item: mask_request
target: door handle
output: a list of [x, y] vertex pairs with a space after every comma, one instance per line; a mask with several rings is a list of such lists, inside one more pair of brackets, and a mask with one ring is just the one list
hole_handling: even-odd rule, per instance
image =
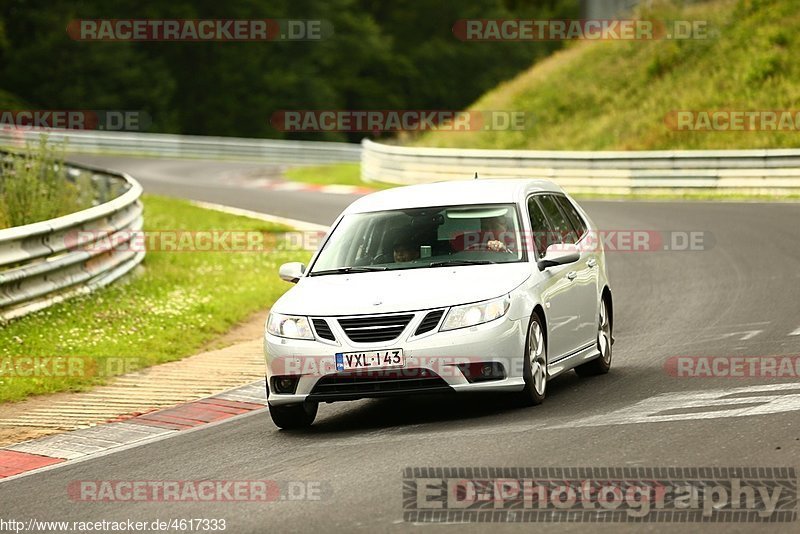
[[596, 266], [597, 262], [598, 261], [594, 258], [592, 258], [587, 261], [587, 263], [588, 267], [592, 268]]
[[575, 271], [571, 271], [566, 275], [567, 279], [572, 280], [574, 280], [577, 276], [577, 272]]

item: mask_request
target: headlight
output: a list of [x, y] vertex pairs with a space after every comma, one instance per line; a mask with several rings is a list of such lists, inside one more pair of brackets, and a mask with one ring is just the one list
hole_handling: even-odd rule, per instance
[[267, 331], [276, 336], [294, 339], [307, 339], [311, 340], [315, 339], [308, 320], [306, 317], [298, 316], [291, 316], [274, 313], [270, 313], [267, 323]]
[[506, 313], [510, 306], [510, 299], [507, 295], [497, 299], [454, 307], [450, 309], [440, 330], [442, 331], [468, 327], [483, 323], [488, 322], [501, 317]]

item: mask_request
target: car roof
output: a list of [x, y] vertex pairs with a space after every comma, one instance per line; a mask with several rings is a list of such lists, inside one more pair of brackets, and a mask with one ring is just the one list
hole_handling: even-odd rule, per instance
[[537, 192], [564, 192], [559, 186], [547, 180], [535, 179], [470, 179], [431, 183], [394, 188], [370, 194], [360, 198], [351, 204], [343, 213], [347, 214], [432, 206], [507, 203], [517, 203], [529, 194]]

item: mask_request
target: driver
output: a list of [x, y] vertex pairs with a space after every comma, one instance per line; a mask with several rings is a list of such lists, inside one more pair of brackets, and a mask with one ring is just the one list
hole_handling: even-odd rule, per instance
[[498, 217], [486, 218], [481, 220], [483, 235], [482, 243], [486, 239], [486, 248], [491, 251], [500, 252], [510, 252], [509, 247], [513, 245], [513, 237], [508, 230], [508, 222], [506, 216], [496, 216]]
[[412, 240], [408, 238], [401, 238], [394, 244], [393, 251], [393, 256], [396, 263], [413, 261], [420, 257], [420, 252], [419, 248], [415, 246]]
[[508, 219], [503, 215], [493, 217], [481, 218], [481, 230], [477, 232], [471, 232], [459, 234], [451, 241], [451, 245], [454, 251], [458, 251], [482, 249], [495, 252], [511, 252], [515, 247], [514, 233], [508, 230]]

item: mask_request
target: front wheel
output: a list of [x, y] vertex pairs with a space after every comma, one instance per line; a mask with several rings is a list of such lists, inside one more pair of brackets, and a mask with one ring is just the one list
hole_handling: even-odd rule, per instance
[[599, 375], [608, 373], [611, 367], [612, 351], [612, 328], [607, 301], [605, 298], [601, 300], [600, 311], [598, 321], [598, 329], [596, 343], [600, 356], [590, 361], [575, 368], [576, 373], [582, 377]]
[[318, 409], [318, 403], [312, 402], [303, 402], [305, 403], [287, 405], [269, 406], [269, 413], [275, 425], [280, 428], [289, 430], [308, 427], [314, 422]]
[[524, 367], [525, 388], [518, 394], [521, 404], [528, 406], [539, 405], [545, 400], [547, 381], [547, 351], [543, 327], [537, 314], [531, 318], [526, 344]]

